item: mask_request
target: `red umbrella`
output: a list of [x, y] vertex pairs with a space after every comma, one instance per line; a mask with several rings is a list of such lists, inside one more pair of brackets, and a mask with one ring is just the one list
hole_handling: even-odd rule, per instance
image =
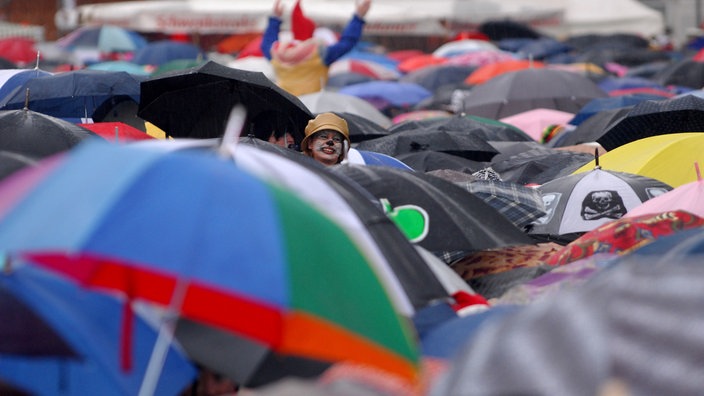
[[77, 125], [92, 131], [109, 141], [114, 142], [117, 138], [117, 141], [122, 143], [130, 141], [153, 139], [153, 137], [147, 134], [147, 133], [122, 122], [99, 122], [95, 123], [82, 123]]
[[404, 73], [409, 73], [423, 68], [428, 66], [435, 65], [440, 65], [448, 62], [448, 58], [438, 57], [431, 54], [422, 54], [424, 55], [419, 55], [406, 59], [398, 64], [397, 69]]
[[18, 64], [28, 64], [36, 61], [38, 54], [37, 50], [35, 47], [35, 41], [29, 38], [23, 37], [7, 37], [0, 40], [0, 53], [3, 57], [12, 61]]
[[659, 237], [669, 235], [676, 232], [691, 228], [704, 226], [704, 219], [686, 211], [678, 210], [654, 214], [649, 214], [633, 217], [625, 217], [605, 224], [583, 235], [549, 257], [545, 262], [550, 265], [563, 265], [599, 253], [608, 253], [625, 254], [652, 242]]
[[466, 84], [473, 85], [484, 83], [494, 77], [508, 72], [521, 70], [531, 68], [542, 68], [545, 66], [543, 62], [520, 59], [510, 60], [487, 64], [488, 65], [481, 66], [469, 75], [465, 81]]

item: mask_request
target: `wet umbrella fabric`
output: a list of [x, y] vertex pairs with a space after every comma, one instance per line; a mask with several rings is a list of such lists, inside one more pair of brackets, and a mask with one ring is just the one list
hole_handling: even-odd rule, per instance
[[17, 88], [23, 84], [28, 80], [33, 78], [52, 75], [52, 73], [39, 69], [33, 69], [29, 70], [25, 69], [4, 69], [0, 71], [0, 99], [4, 98]]
[[[636, 174], [656, 179], [675, 187], [694, 181], [698, 179], [694, 166], [695, 162], [704, 163], [704, 132], [690, 132], [688, 133], [677, 133], [653, 136], [638, 140], [616, 148], [599, 157], [600, 165], [605, 169]], [[574, 171], [574, 173], [587, 172], [594, 168], [596, 162], [592, 160]]]
[[132, 62], [141, 65], [152, 65], [159, 66], [175, 60], [180, 60], [187, 59], [196, 60], [204, 57], [203, 51], [197, 46], [193, 44], [169, 40], [162, 40], [150, 42], [135, 51]]
[[36, 159], [47, 157], [72, 148], [86, 139], [99, 137], [92, 132], [69, 122], [37, 112], [29, 110], [5, 110], [0, 112], [0, 150], [6, 151], [27, 156]]
[[399, 81], [414, 83], [419, 85], [425, 88], [431, 92], [435, 92], [440, 87], [444, 85], [462, 83], [467, 77], [471, 73], [477, 68], [473, 66], [451, 65], [433, 65], [417, 70], [402, 76]]
[[658, 238], [685, 230], [704, 226], [704, 219], [689, 212], [676, 210], [635, 216], [624, 217], [607, 223], [583, 235], [552, 255], [545, 262], [550, 265], [564, 265], [590, 256], [599, 253], [607, 253], [623, 255], [651, 243]]
[[368, 82], [349, 85], [340, 89], [339, 93], [355, 96], [366, 100], [374, 105], [378, 110], [385, 110], [391, 107], [409, 108], [427, 98], [431, 97], [432, 93], [425, 88], [417, 84], [413, 83], [393, 81], [372, 81]]
[[536, 221], [529, 233], [533, 235], [542, 235], [573, 240], [585, 233], [614, 220], [620, 219], [629, 211], [647, 200], [669, 191], [672, 187], [657, 180], [629, 173], [609, 171], [596, 168], [588, 172], [564, 176], [548, 182], [539, 187], [545, 205], [546, 215]]
[[166, 74], [144, 81], [141, 85], [141, 99], [139, 105], [138, 116], [154, 124], [166, 132], [169, 136], [178, 137], [211, 138], [223, 136], [226, 122], [233, 107], [240, 103], [246, 107], [249, 116], [253, 119], [261, 113], [269, 111], [280, 111], [282, 124], [289, 123], [294, 126], [292, 133], [297, 143], [303, 139], [302, 133], [307, 123], [313, 116], [303, 103], [296, 97], [278, 87], [262, 73], [233, 69], [210, 61], [201, 66]]
[[[29, 258], [31, 262], [93, 286], [120, 291], [133, 299], [139, 299], [176, 310], [180, 318], [227, 333], [257, 352], [229, 357], [250, 362], [253, 369], [270, 354], [326, 364], [341, 360], [362, 361], [410, 379], [416, 375], [416, 352], [409, 324], [402, 319], [367, 255], [337, 223], [289, 191], [269, 183], [216, 156], [204, 153], [156, 150], [140, 146], [94, 142], [82, 146], [38, 169], [30, 179], [8, 180], [3, 186], [14, 194], [0, 193], [0, 239], [7, 252]], [[313, 240], [321, 235], [335, 242], [309, 249]], [[47, 220], [46, 211], [53, 213], [54, 223], [31, 221], [38, 216]], [[234, 380], [246, 384], [251, 371]], [[106, 274], [87, 279], [83, 271]], [[82, 205], [71, 205], [80, 190]], [[331, 264], [330, 257], [339, 255], [340, 259]], [[184, 301], [173, 300], [182, 292]], [[66, 210], [56, 213], [57, 204]], [[300, 233], [301, 225], [309, 232]], [[200, 209], [183, 211], [183, 207]]]
[[551, 147], [562, 147], [584, 143], [595, 142], [600, 138], [609, 127], [624, 118], [632, 108], [632, 106], [599, 111], [582, 122], [575, 128], [566, 130], [559, 134], [547, 144]]
[[392, 123], [389, 119], [367, 101], [356, 96], [343, 94], [336, 92], [323, 90], [318, 92], [302, 95], [299, 98], [311, 112], [316, 114], [325, 112], [348, 113], [354, 114], [365, 118], [383, 127], [387, 127]]
[[27, 96], [29, 100], [27, 107], [31, 110], [59, 118], [80, 120], [81, 118], [90, 117], [103, 106], [128, 98], [136, 103], [140, 101], [140, 82], [142, 78], [125, 72], [116, 72], [84, 69], [29, 79], [0, 101], [0, 109], [8, 110], [24, 108]]
[[568, 175], [594, 158], [593, 155], [533, 146], [525, 149], [518, 153], [502, 153], [494, 157], [490, 164], [491, 168], [500, 174], [502, 180], [522, 184], [542, 184], [559, 177]]
[[37, 164], [37, 160], [21, 154], [15, 153], [10, 151], [0, 150], [0, 180], [4, 179], [19, 170]]
[[[144, 379], [152, 348], [157, 338], [157, 330], [150, 322], [147, 316], [137, 311], [132, 312], [132, 323], [129, 329], [123, 328], [124, 302], [115, 297], [89, 290], [49, 272], [21, 262], [13, 262], [12, 267], [6, 267], [0, 278], [0, 315], [3, 319], [0, 344], [0, 378], [35, 394], [85, 395], [89, 394], [114, 395], [137, 394]], [[194, 380], [197, 371], [176, 345], [170, 345], [155, 394], [176, 394]]]
[[499, 119], [537, 108], [545, 108], [574, 113], [591, 100], [595, 98], [608, 96], [595, 83], [586, 77], [567, 71], [541, 68], [539, 69], [526, 69], [503, 74], [473, 88], [470, 95], [463, 100], [462, 108], [465, 113], [493, 119]]
[[688, 87], [694, 89], [700, 89], [704, 84], [704, 63], [700, 60], [695, 60], [690, 58], [686, 58], [675, 62], [673, 62], [653, 76], [652, 79], [663, 85], [672, 85]]
[[387, 167], [350, 165], [345, 165], [332, 170], [352, 179], [380, 200], [386, 200], [390, 204], [389, 213], [398, 220], [410, 213], [402, 214], [404, 207], [421, 214], [404, 232], [419, 245], [437, 255], [443, 252], [472, 251], [501, 246], [527, 244], [531, 241], [516, 227], [485, 202], [451, 183], [436, 177]]
[[[463, 394], [463, 390], [470, 389], [480, 394], [566, 394], [578, 389], [586, 394], [598, 394], [605, 386], [614, 385], [632, 394], [697, 394], [704, 385], [704, 379], [689, 373], [696, 372], [698, 357], [703, 354], [704, 332], [700, 321], [704, 292], [698, 285], [704, 280], [701, 251], [704, 234], [701, 230], [690, 230], [659, 239], [651, 244], [617, 260], [578, 288], [556, 294], [540, 304], [534, 304], [482, 331], [457, 354], [445, 379], [436, 383], [430, 394]], [[531, 357], [526, 359], [516, 359], [516, 344], [521, 346], [521, 356]], [[677, 365], [678, 370], [670, 370], [673, 364]], [[617, 377], [619, 384], [611, 383]]]
[[344, 119], [348, 125], [350, 140], [353, 144], [389, 135], [389, 133], [387, 129], [371, 120], [357, 114], [345, 112], [332, 112], [335, 114]]
[[693, 95], [686, 95], [675, 98], [656, 101], [649, 100], [636, 104], [620, 121], [610, 125], [604, 133], [597, 141], [608, 151], [636, 140], [656, 135], [685, 132], [699, 132], [704, 131], [704, 99]]
[[483, 163], [458, 156], [437, 151], [421, 151], [396, 155], [396, 158], [403, 162], [416, 171], [421, 172], [427, 172], [439, 170], [453, 170], [470, 174], [480, 170], [486, 166]]
[[701, 179], [675, 187], [673, 190], [647, 201], [627, 213], [625, 217], [631, 217], [649, 214], [665, 212], [669, 210], [682, 210], [690, 212], [700, 217], [704, 217], [704, 181]]
[[484, 141], [490, 142], [497, 141], [533, 141], [526, 133], [510, 124], [491, 119], [469, 115], [458, 115], [449, 117], [433, 117], [425, 119], [408, 121], [396, 124], [390, 127], [389, 131], [393, 133], [407, 130], [422, 129], [446, 131], [455, 131], [464, 132]]

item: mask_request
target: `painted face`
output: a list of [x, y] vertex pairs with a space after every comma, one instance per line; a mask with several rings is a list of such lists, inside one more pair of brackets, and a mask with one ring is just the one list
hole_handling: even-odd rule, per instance
[[344, 137], [339, 132], [333, 131], [322, 131], [317, 133], [308, 140], [308, 148], [310, 151], [313, 158], [325, 165], [333, 165], [337, 163], [342, 154]]

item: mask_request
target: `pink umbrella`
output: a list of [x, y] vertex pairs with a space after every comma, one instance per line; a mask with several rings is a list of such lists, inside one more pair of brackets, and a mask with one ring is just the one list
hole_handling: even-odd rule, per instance
[[479, 67], [487, 64], [494, 63], [516, 59], [514, 55], [506, 51], [492, 50], [479, 50], [475, 51], [453, 56], [448, 59], [448, 64], [454, 65], [475, 66]]
[[647, 201], [637, 206], [627, 213], [624, 217], [633, 217], [648, 214], [665, 212], [675, 210], [684, 210], [704, 218], [704, 181], [701, 176], [700, 170], [697, 162], [694, 163], [697, 176], [697, 180], [677, 187], [672, 190]]
[[553, 109], [537, 108], [500, 119], [500, 121], [514, 126], [520, 129], [540, 143], [544, 130], [551, 125], [560, 125], [568, 123], [574, 116], [574, 114], [567, 112]]

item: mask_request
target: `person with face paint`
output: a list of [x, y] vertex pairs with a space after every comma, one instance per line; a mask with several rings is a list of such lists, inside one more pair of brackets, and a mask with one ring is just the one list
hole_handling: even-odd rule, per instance
[[343, 119], [332, 113], [321, 113], [313, 119], [309, 121], [305, 129], [305, 136], [301, 143], [301, 147], [304, 154], [327, 166], [329, 166], [341, 163], [347, 156], [350, 146], [349, 132], [347, 122]]

